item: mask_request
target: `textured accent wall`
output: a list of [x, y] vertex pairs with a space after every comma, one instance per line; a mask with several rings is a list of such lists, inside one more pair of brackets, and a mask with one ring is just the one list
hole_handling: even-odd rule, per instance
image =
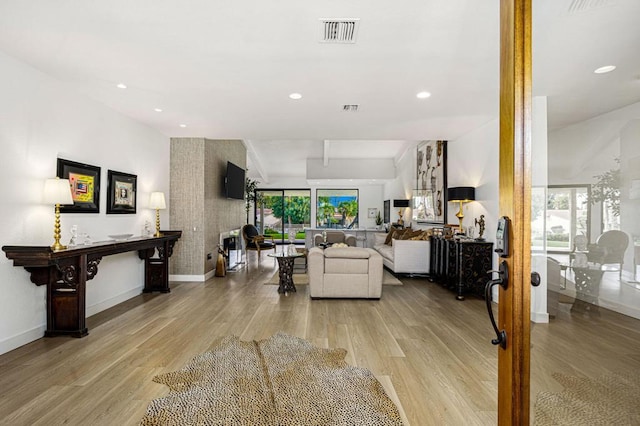
[[[171, 138], [171, 178], [170, 211], [171, 229], [180, 229], [184, 232], [181, 241], [181, 250], [173, 256], [172, 274], [201, 276], [214, 269], [220, 233], [241, 227], [244, 223], [245, 213], [243, 200], [228, 200], [224, 194], [224, 178], [228, 161], [246, 169], [246, 148], [240, 140], [211, 140], [203, 138]], [[208, 253], [212, 253], [212, 259], [207, 259]]]
[[246, 170], [246, 148], [240, 140], [206, 140], [205, 149], [205, 204], [204, 215], [206, 232], [205, 237], [205, 248], [207, 253], [213, 253], [213, 259], [205, 262], [205, 273], [215, 268], [215, 264], [220, 233], [240, 228], [245, 224], [245, 202], [241, 200], [227, 199], [224, 193], [224, 177], [226, 173], [227, 160]]

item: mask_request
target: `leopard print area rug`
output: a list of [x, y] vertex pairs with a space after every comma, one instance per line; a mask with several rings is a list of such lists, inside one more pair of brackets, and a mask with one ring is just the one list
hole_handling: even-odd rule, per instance
[[266, 340], [245, 342], [234, 336], [225, 337], [213, 350], [197, 356], [179, 371], [158, 375], [153, 380], [171, 388], [168, 396], [154, 400], [150, 403], [140, 425], [323, 425], [403, 425], [398, 409], [386, 394], [382, 386], [369, 370], [350, 366], [344, 360], [347, 352], [343, 349], [323, 349], [315, 347], [306, 340], [279, 333]]
[[554, 372], [552, 376], [566, 388], [561, 393], [541, 392], [537, 395], [535, 406], [535, 426], [586, 426], [608, 426], [612, 425], [621, 426], [634, 426], [640, 424], [640, 406], [637, 399], [640, 394], [640, 374], [615, 374], [605, 375], [595, 379], [576, 377]]

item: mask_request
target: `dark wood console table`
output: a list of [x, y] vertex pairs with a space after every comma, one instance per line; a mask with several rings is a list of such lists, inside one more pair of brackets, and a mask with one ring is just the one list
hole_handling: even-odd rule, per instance
[[432, 237], [430, 248], [430, 274], [434, 280], [449, 288], [454, 289], [458, 300], [464, 300], [465, 293], [472, 293], [484, 298], [484, 289], [486, 282], [490, 280], [492, 276], [488, 273], [492, 268], [492, 254], [493, 244], [489, 242], [461, 239], [448, 239], [440, 237]]
[[49, 246], [3, 246], [2, 249], [15, 266], [23, 266], [30, 274], [31, 282], [38, 286], [47, 285], [47, 328], [44, 336], [69, 335], [75, 337], [87, 336], [85, 299], [86, 291], [86, 282], [94, 278], [98, 271], [98, 266], [102, 257], [137, 250], [139, 258], [145, 261], [145, 275], [144, 292], [160, 291], [165, 293], [170, 291], [168, 263], [176, 242], [181, 236], [182, 231], [162, 231], [162, 237], [134, 238], [123, 241], [104, 241], [53, 252]]

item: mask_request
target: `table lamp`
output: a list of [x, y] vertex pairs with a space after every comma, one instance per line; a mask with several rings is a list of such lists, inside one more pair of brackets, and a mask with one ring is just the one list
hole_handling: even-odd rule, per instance
[[160, 220], [159, 209], [166, 209], [165, 197], [163, 192], [151, 192], [149, 202], [149, 208], [156, 209], [156, 228], [155, 237], [161, 237], [160, 228]]
[[68, 248], [60, 243], [60, 204], [69, 205], [73, 204], [73, 200], [69, 180], [67, 179], [52, 178], [45, 181], [44, 190], [44, 202], [48, 204], [55, 204], [54, 243], [51, 247], [52, 251], [58, 251]]
[[404, 208], [409, 207], [410, 200], [406, 199], [394, 199], [393, 202], [393, 206], [399, 208], [398, 215], [399, 213], [399, 218], [397, 223], [400, 225], [404, 224], [403, 216], [404, 210]]
[[453, 187], [447, 189], [447, 200], [450, 202], [459, 202], [459, 210], [456, 216], [459, 220], [459, 232], [464, 234], [463, 221], [464, 214], [463, 213], [463, 203], [473, 201], [475, 200], [475, 187]]

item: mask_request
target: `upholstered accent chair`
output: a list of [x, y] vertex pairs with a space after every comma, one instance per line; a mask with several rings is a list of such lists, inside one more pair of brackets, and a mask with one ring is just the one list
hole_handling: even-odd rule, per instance
[[597, 238], [596, 243], [589, 246], [589, 250], [587, 256], [589, 261], [597, 263], [602, 265], [607, 264], [620, 264], [619, 274], [621, 279], [624, 260], [624, 255], [629, 243], [629, 237], [625, 232], [617, 230], [610, 230], [603, 233]]
[[374, 249], [354, 247], [329, 247], [324, 250], [315, 247], [310, 249], [308, 254], [309, 288], [311, 298], [357, 298], [380, 299], [382, 291], [383, 267], [382, 258]]
[[245, 251], [253, 250], [258, 252], [258, 262], [260, 261], [260, 257], [261, 251], [265, 250], [269, 250], [273, 249], [275, 253], [276, 244], [272, 236], [259, 234], [258, 230], [255, 226], [251, 224], [247, 224], [242, 227], [242, 236], [244, 241]]
[[[357, 240], [355, 235], [347, 235], [344, 231], [338, 230], [326, 230], [326, 242], [332, 244], [340, 243], [344, 243], [352, 247], [356, 247]], [[318, 246], [323, 242], [323, 238], [322, 234], [315, 234], [314, 237], [314, 246]]]

